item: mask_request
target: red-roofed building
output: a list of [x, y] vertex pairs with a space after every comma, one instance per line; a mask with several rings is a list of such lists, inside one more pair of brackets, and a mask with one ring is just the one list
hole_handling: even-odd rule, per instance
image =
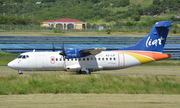
[[41, 26], [44, 27], [53, 27], [63, 29], [67, 29], [65, 30], [72, 29], [81, 29], [79, 30], [84, 29], [85, 29], [85, 27], [86, 23], [82, 21], [74, 19], [66, 18], [60, 18], [62, 19], [52, 20], [48, 20], [41, 22]]

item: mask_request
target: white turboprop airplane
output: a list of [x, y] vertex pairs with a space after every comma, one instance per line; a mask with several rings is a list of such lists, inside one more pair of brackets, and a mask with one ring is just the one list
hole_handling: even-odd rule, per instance
[[162, 53], [171, 24], [171, 22], [169, 21], [162, 21], [155, 23], [155, 24], [152, 29], [148, 36], [147, 36], [134, 46], [123, 49], [114, 50], [110, 51], [106, 51], [105, 48], [97, 48], [84, 50], [78, 49], [67, 49], [65, 50], [62, 46], [62, 51], [56, 52], [29, 52], [23, 53], [17, 58], [9, 63], [8, 66], [19, 71], [19, 74], [23, 74], [24, 71], [46, 71], [53, 70], [51, 71], [68, 70], [78, 72], [79, 74], [83, 73], [92, 74], [90, 73], [94, 71], [101, 70], [120, 69], [138, 65], [150, 62], [158, 61], [159, 60], [166, 59], [171, 57], [171, 55]]

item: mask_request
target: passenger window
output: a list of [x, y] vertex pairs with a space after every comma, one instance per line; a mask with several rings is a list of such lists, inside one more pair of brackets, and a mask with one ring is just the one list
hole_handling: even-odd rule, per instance
[[59, 60], [61, 61], [63, 59], [60, 58]]
[[116, 58], [113, 59], [116, 60]]
[[77, 61], [77, 58], [75, 58], [75, 61]]
[[58, 58], [56, 58], [56, 61], [58, 61]]
[[101, 60], [99, 57], [98, 60]]
[[54, 61], [54, 58], [52, 58], [52, 61]]
[[81, 61], [81, 58], [79, 58], [79, 61]]
[[101, 59], [104, 61], [104, 58]]
[[89, 61], [89, 58], [87, 58], [87, 61]]
[[109, 59], [112, 60], [112, 58]]
[[29, 58], [28, 54], [27, 56], [26, 54], [26, 58]]
[[73, 58], [70, 60], [73, 61]]
[[93, 58], [90, 59], [93, 60]]
[[96, 58], [95, 59], [96, 61]]
[[83, 61], [85, 61], [85, 58], [83, 58]]
[[105, 59], [108, 60], [108, 58]]

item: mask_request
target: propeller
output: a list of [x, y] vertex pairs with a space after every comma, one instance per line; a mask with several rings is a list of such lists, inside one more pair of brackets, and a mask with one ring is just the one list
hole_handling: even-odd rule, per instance
[[64, 47], [64, 43], [63, 42], [61, 46], [62, 52], [58, 53], [63, 56], [64, 66], [63, 64], [65, 71], [66, 69], [65, 70], [66, 65], [65, 60], [66, 56]]
[[53, 42], [52, 46], [53, 45], [52, 51], [55, 52], [55, 47]]
[[62, 58], [66, 57], [64, 46], [64, 44], [61, 45], [62, 52], [58, 53], [64, 57]]

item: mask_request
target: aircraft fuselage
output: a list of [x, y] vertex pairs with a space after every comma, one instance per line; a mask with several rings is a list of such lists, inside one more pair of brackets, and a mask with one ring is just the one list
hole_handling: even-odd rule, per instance
[[139, 55], [137, 51], [131, 52], [133, 51], [102, 51], [102, 52], [96, 55], [91, 55], [86, 57], [78, 58], [63, 59], [63, 56], [58, 54], [60, 53], [58, 52], [29, 52], [23, 53], [17, 58], [8, 64], [8, 66], [14, 69], [24, 71], [55, 71], [62, 70], [79, 71], [85, 69], [92, 71], [99, 70], [118, 69], [125, 68], [133, 66], [138, 65], [145, 63], [156, 61], [156, 59], [152, 58], [158, 55], [160, 56], [161, 54], [162, 58], [160, 59], [165, 59], [170, 57], [169, 55], [165, 54], [158, 53], [152, 52], [145, 52], [142, 55], [140, 50]]

